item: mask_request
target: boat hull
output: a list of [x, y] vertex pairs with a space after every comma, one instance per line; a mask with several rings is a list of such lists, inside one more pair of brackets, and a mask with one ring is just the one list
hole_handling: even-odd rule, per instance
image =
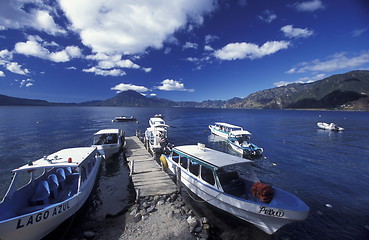
[[[168, 163], [168, 168], [180, 181], [183, 184], [193, 193], [208, 203], [237, 217], [253, 224], [267, 234], [272, 234], [285, 225], [292, 222], [306, 219], [309, 209], [304, 203], [303, 205], [304, 211], [297, 211], [279, 208], [276, 205], [260, 203], [247, 200], [236, 197], [223, 192], [213, 186], [200, 181], [199, 179], [193, 176], [186, 170], [180, 168], [178, 164], [171, 160], [170, 157], [165, 156]], [[276, 193], [285, 191], [279, 189]]]
[[211, 130], [211, 134], [212, 133], [226, 139], [228, 138], [228, 132], [225, 132], [220, 130], [214, 127], [216, 126], [213, 125], [209, 125], [209, 129]]
[[107, 159], [111, 157], [115, 154], [119, 152], [122, 147], [122, 144], [111, 144], [113, 145], [96, 146], [99, 153], [103, 155], [105, 159]]

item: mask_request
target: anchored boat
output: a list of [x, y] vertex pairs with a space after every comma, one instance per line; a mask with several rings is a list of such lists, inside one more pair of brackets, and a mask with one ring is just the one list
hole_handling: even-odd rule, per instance
[[292, 222], [306, 219], [309, 212], [309, 208], [303, 201], [293, 194], [272, 186], [261, 183], [252, 169], [251, 166], [252, 161], [207, 148], [202, 144], [197, 145], [189, 145], [174, 147], [169, 155], [162, 155], [160, 158], [163, 168], [169, 169], [175, 176], [178, 183], [183, 183], [189, 190], [202, 199], [210, 204], [254, 225], [268, 234], [272, 234], [285, 225]]
[[150, 127], [146, 129], [145, 134], [145, 139], [144, 139], [146, 147], [153, 153], [160, 153], [160, 155], [167, 144], [167, 137], [168, 139], [167, 129], [169, 126], [165, 124], [165, 121], [161, 118], [157, 117], [157, 115], [154, 117], [149, 119], [149, 123]]
[[132, 121], [136, 121], [136, 117], [132, 116], [117, 116], [119, 117], [115, 117], [112, 121], [113, 122], [121, 122]]
[[259, 157], [261, 156], [263, 152], [263, 148], [261, 148], [250, 142], [249, 142], [251, 134], [250, 132], [243, 130], [237, 130], [229, 133], [229, 135], [227, 141], [231, 148], [235, 151], [241, 154], [245, 157], [254, 158]]
[[[74, 148], [64, 149], [45, 157], [13, 170], [13, 179], [6, 194], [0, 204], [0, 240], [15, 240], [19, 239], [36, 240], [40, 239], [50, 232], [80, 209], [89, 196], [94, 185], [102, 157], [96, 149], [92, 147], [83, 147], [79, 148]], [[27, 176], [29, 182], [24, 182]]]
[[322, 122], [318, 122], [317, 125], [320, 128], [325, 130], [338, 131], [342, 131], [345, 129], [341, 127], [340, 128], [337, 124], [333, 123], [330, 123], [330, 124]]
[[119, 152], [119, 151], [125, 144], [125, 138], [124, 133], [122, 130], [118, 129], [104, 129], [99, 131], [94, 134], [93, 144], [92, 147], [96, 147], [98, 150], [106, 159], [110, 157]]
[[226, 123], [219, 122], [215, 122], [215, 124], [213, 125], [209, 125], [209, 128], [213, 134], [220, 136], [226, 139], [227, 139], [230, 132], [235, 131], [239, 131], [243, 130], [243, 128], [239, 126], [234, 125]]

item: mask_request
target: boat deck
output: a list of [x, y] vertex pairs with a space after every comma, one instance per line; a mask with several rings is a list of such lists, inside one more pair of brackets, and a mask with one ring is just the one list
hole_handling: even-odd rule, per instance
[[134, 164], [132, 177], [132, 181], [136, 190], [139, 190], [140, 194], [140, 197], [168, 194], [174, 193], [176, 190], [176, 185], [171, 179], [161, 168], [153, 158], [148, 152], [138, 137], [135, 136], [131, 137], [126, 137], [126, 155], [130, 165], [133, 160]]

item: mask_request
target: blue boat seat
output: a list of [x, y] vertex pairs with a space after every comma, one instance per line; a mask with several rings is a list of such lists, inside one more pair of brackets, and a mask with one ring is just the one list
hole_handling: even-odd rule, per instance
[[41, 181], [38, 185], [34, 194], [33, 195], [30, 200], [33, 205], [39, 205], [46, 204], [48, 203], [48, 199], [50, 195], [50, 190], [49, 185], [47, 181]]
[[67, 167], [63, 170], [65, 170], [65, 173], [66, 177], [72, 174], [72, 168], [71, 167]]
[[58, 179], [60, 190], [63, 187], [64, 183], [64, 182], [66, 179], [66, 177], [65, 172], [63, 168], [58, 168], [56, 172], [56, 175]]
[[57, 196], [57, 190], [59, 187], [58, 179], [56, 175], [54, 174], [50, 174], [48, 177], [47, 182], [48, 180], [49, 187], [51, 194], [50, 196], [55, 199]]

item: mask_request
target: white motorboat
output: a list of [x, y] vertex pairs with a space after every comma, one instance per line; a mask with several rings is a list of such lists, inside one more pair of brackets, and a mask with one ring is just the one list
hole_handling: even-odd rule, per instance
[[293, 194], [272, 186], [260, 183], [251, 165], [252, 161], [207, 148], [202, 144], [197, 145], [189, 145], [174, 147], [169, 155], [162, 155], [160, 159], [162, 166], [172, 172], [176, 176], [177, 183], [181, 183], [193, 193], [208, 203], [254, 225], [268, 234], [272, 234], [285, 225], [292, 222], [306, 219], [309, 212], [309, 208], [303, 201]]
[[117, 116], [119, 117], [115, 117], [112, 121], [113, 122], [123, 122], [132, 121], [136, 121], [136, 117], [132, 116]]
[[39, 240], [50, 232], [80, 209], [87, 199], [92, 191], [99, 168], [102, 157], [96, 149], [92, 147], [74, 148], [64, 149], [35, 161], [29, 161], [28, 164], [13, 170], [14, 174], [11, 183], [7, 192], [0, 204], [0, 240], [20, 240], [24, 239], [31, 240]]
[[119, 152], [121, 148], [125, 145], [125, 138], [124, 133], [122, 130], [118, 129], [104, 129], [99, 131], [94, 134], [93, 144], [92, 146], [97, 148], [98, 150], [106, 159], [110, 157]]
[[254, 158], [259, 157], [261, 156], [263, 152], [263, 148], [261, 148], [250, 142], [251, 133], [245, 130], [237, 130], [229, 133], [229, 135], [227, 141], [230, 147], [235, 151], [241, 154], [245, 157], [250, 158]]
[[162, 118], [154, 117], [149, 119], [149, 123], [150, 127], [146, 129], [145, 134], [145, 143], [149, 150], [153, 153], [162, 153], [162, 152], [165, 147], [167, 143], [168, 136], [167, 129], [169, 126], [165, 124], [165, 122]]
[[243, 128], [239, 126], [234, 125], [226, 123], [219, 122], [215, 122], [215, 124], [213, 125], [209, 125], [209, 128], [213, 134], [220, 136], [226, 139], [228, 138], [228, 135], [230, 132], [238, 130], [238, 131], [243, 130]]
[[330, 123], [318, 122], [317, 125], [320, 128], [325, 130], [338, 131], [342, 131], [345, 129], [341, 127], [340, 128], [337, 124], [333, 123]]

